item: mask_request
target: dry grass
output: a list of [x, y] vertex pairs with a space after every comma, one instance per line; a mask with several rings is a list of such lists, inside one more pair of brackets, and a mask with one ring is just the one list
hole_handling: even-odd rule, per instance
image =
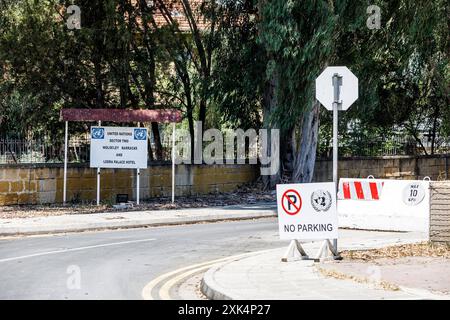
[[391, 258], [414, 257], [437, 257], [450, 258], [450, 245], [446, 244], [441, 244], [426, 242], [421, 243], [400, 245], [398, 246], [394, 246], [378, 249], [365, 250], [345, 251], [341, 252], [341, 256], [345, 259], [356, 260], [371, 261], [382, 258]]
[[331, 277], [336, 279], [347, 280], [351, 280], [360, 283], [366, 284], [370, 284], [376, 287], [381, 289], [393, 291], [397, 291], [401, 289], [397, 286], [397, 285], [389, 283], [385, 281], [375, 282], [366, 277], [359, 277], [352, 275], [346, 274], [333, 270], [325, 269], [318, 266], [316, 266], [317, 270], [323, 275], [326, 277]]

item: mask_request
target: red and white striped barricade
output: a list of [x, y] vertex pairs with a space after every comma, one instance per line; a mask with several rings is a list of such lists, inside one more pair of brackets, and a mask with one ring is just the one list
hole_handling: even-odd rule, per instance
[[430, 202], [429, 181], [421, 180], [402, 180], [341, 178], [339, 184], [337, 198], [337, 204], [339, 223], [339, 227], [344, 227], [361, 229], [395, 231], [415, 231], [428, 233], [429, 223], [429, 206]]
[[347, 200], [379, 200], [384, 185], [384, 181], [371, 181], [372, 179], [366, 179], [362, 181], [356, 180], [348, 181], [344, 181], [343, 182], [341, 178], [339, 190], [342, 192], [340, 199]]

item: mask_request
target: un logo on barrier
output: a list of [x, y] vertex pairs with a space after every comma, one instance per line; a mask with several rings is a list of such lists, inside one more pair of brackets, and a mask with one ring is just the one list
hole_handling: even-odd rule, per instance
[[105, 134], [104, 132], [104, 128], [92, 128], [91, 133], [91, 138], [94, 139], [104, 139]]
[[146, 140], [147, 136], [147, 130], [145, 129], [134, 129], [134, 139], [137, 140]]

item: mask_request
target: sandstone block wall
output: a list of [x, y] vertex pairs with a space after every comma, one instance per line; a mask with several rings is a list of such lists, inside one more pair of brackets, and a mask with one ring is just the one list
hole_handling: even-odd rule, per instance
[[[63, 165], [46, 165], [34, 165], [0, 166], [0, 205], [27, 204], [62, 203], [63, 177]], [[256, 165], [177, 165], [176, 170], [176, 195], [194, 195], [232, 191], [241, 185], [255, 180], [260, 172]], [[101, 169], [101, 200], [105, 202], [115, 202], [116, 194], [121, 193], [128, 194], [130, 199], [136, 199], [136, 170], [130, 169]], [[67, 175], [67, 201], [92, 201], [96, 199], [96, 169], [90, 168], [84, 165], [69, 165]], [[156, 165], [140, 171], [140, 199], [171, 195], [171, 165]]]

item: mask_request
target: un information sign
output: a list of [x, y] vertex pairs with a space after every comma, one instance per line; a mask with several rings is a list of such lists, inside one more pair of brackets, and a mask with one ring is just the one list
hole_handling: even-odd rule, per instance
[[146, 128], [122, 127], [91, 127], [91, 140], [90, 163], [90, 167], [97, 168], [147, 168], [147, 140], [148, 134]]

